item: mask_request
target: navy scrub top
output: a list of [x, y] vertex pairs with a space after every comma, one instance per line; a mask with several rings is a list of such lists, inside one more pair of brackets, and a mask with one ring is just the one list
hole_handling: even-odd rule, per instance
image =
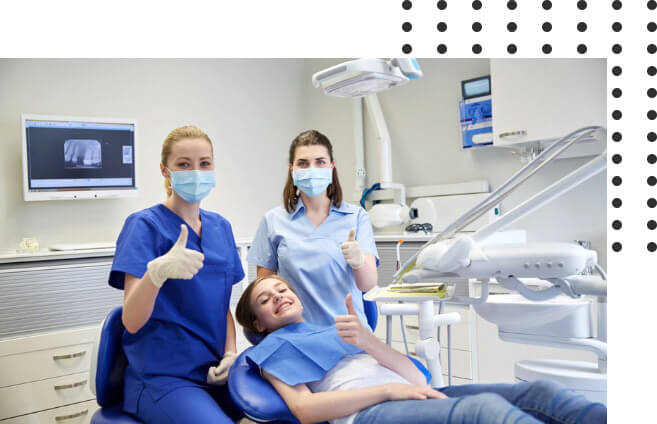
[[[241, 281], [244, 275], [231, 227], [227, 220], [218, 214], [201, 209], [202, 239], [190, 227], [187, 248], [199, 251], [204, 254], [203, 266], [192, 280], [170, 279], [165, 282], [157, 295], [152, 315], [143, 327], [135, 334], [125, 331], [122, 339], [124, 351], [128, 360], [124, 391], [124, 409], [135, 414], [139, 397], [145, 387], [156, 400], [175, 389], [188, 386], [206, 387], [207, 368], [217, 364], [224, 352], [226, 333], [226, 317], [229, 307], [232, 285]], [[162, 204], [132, 214], [128, 217], [118, 238], [109, 283], [113, 287], [123, 290], [125, 273], [140, 277], [147, 273], [147, 262], [168, 252], [179, 236], [181, 223], [187, 225], [179, 216]]]

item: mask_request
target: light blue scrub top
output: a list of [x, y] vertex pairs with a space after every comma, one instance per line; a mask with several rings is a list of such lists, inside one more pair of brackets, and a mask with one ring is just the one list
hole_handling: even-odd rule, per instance
[[356, 285], [352, 269], [347, 264], [342, 254], [341, 244], [347, 240], [349, 232], [352, 228], [356, 228], [356, 239], [359, 243], [363, 254], [370, 254], [376, 257], [377, 267], [379, 260], [369, 217], [365, 209], [343, 202], [338, 209], [332, 202], [328, 217], [317, 227], [306, 217], [304, 204], [300, 198], [295, 209], [291, 214], [282, 206], [272, 209], [262, 218], [247, 257], [248, 262], [273, 270], [290, 282], [296, 291], [303, 305], [303, 316], [306, 322], [318, 325], [333, 326], [335, 315], [347, 315], [345, 298], [348, 293], [352, 294], [354, 307], [362, 323], [369, 328], [363, 308], [362, 294]]
[[[188, 225], [189, 235], [186, 247], [204, 253], [203, 266], [191, 280], [170, 279], [165, 282], [157, 295], [152, 315], [143, 327], [135, 334], [125, 331], [122, 340], [124, 351], [128, 360], [124, 389], [124, 410], [136, 414], [137, 404], [143, 390], [148, 388], [151, 396], [156, 400], [175, 389], [188, 386], [205, 387], [208, 368], [217, 364], [224, 353], [226, 334], [226, 318], [233, 284], [242, 280], [244, 275], [230, 224], [221, 215], [201, 209], [202, 239]], [[183, 220], [164, 205], [160, 204], [128, 216], [118, 238], [114, 259], [109, 278], [109, 285], [123, 290], [125, 273], [140, 277], [147, 273], [147, 262], [168, 252], [178, 238]]]

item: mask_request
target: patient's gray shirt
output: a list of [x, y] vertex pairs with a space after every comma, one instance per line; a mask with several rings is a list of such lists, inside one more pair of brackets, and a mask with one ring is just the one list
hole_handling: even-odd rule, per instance
[[[412, 384], [395, 372], [381, 365], [370, 355], [366, 353], [357, 353], [359, 354], [346, 355], [332, 368], [328, 371], [322, 379], [311, 383], [306, 383], [312, 392], [327, 392], [341, 390], [350, 390], [357, 389], [390, 383], [399, 383]], [[348, 416], [336, 419], [330, 421], [331, 424], [352, 424], [357, 414], [357, 413]]]

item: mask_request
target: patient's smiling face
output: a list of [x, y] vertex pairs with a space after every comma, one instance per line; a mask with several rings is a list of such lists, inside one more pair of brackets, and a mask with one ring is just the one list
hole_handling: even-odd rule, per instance
[[260, 332], [266, 331], [271, 332], [276, 330], [289, 324], [303, 321], [302, 315], [303, 307], [297, 295], [290, 289], [286, 283], [278, 279], [270, 278], [266, 278], [258, 283], [252, 291], [250, 299], [251, 307], [256, 318], [253, 324], [256, 329]]

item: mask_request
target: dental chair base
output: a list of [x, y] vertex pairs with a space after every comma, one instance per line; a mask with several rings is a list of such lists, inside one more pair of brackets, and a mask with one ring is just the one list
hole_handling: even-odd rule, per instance
[[556, 381], [584, 395], [588, 399], [592, 401], [607, 404], [606, 394], [607, 380], [607, 375], [599, 372], [599, 366], [592, 362], [588, 362], [561, 360], [524, 360], [516, 362], [514, 369], [515, 380], [519, 382], [526, 381], [533, 381], [541, 379], [547, 379]]

